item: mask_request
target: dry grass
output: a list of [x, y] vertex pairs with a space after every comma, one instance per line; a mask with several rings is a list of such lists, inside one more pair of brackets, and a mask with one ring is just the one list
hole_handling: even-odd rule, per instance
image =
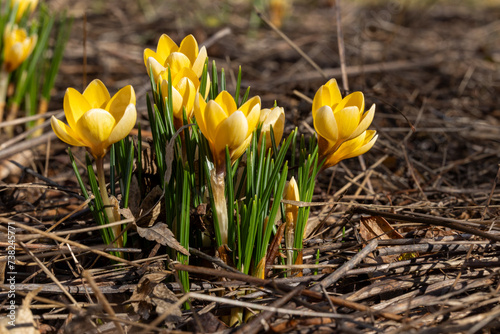
[[[310, 223], [311, 236], [305, 243], [303, 277], [279, 278], [280, 267], [272, 267], [276, 280], [260, 280], [218, 268], [194, 253], [192, 268], [166, 263], [165, 250], [140, 241], [128, 248], [129, 262], [120, 265], [103, 256], [100, 237], [80, 196], [62, 142], [41, 140], [22, 164], [28, 169], [10, 168], [0, 187], [0, 218], [3, 230], [9, 221], [18, 222], [17, 241], [25, 243], [17, 249], [17, 288], [19, 304], [26, 292], [42, 287], [30, 306], [41, 332], [88, 333], [124, 330], [130, 333], [155, 332], [168, 328], [183, 331], [212, 331], [224, 329], [221, 319], [234, 304], [259, 310], [256, 318], [239, 332], [261, 331], [292, 332], [336, 332], [493, 333], [499, 329], [499, 225], [500, 192], [497, 188], [500, 150], [500, 40], [499, 7], [476, 7], [477, 2], [432, 2], [420, 8], [393, 5], [399, 2], [342, 3], [342, 21], [349, 89], [363, 91], [368, 104], [377, 103], [377, 112], [372, 127], [381, 134], [375, 147], [361, 159], [351, 159], [320, 175], [314, 200], [323, 204], [314, 207]], [[87, 10], [87, 68], [82, 68], [83, 5], [61, 0], [50, 2], [54, 6], [69, 5], [76, 21], [51, 110], [60, 111], [65, 87], [80, 88], [95, 77], [116, 89], [130, 83], [137, 91], [141, 125], [147, 126], [145, 95], [149, 88], [142, 59], [143, 48], [153, 47], [162, 32], [178, 39], [189, 32], [208, 45], [209, 56], [230, 73], [243, 65], [244, 85], [252, 87], [252, 93], [261, 95], [265, 107], [277, 100], [287, 113], [288, 130], [298, 126], [302, 133], [311, 133], [310, 98], [326, 78], [280, 37], [263, 24], [250, 33], [247, 26], [251, 8], [246, 2], [162, 2], [151, 0], [125, 6], [121, 1], [91, 2]], [[326, 1], [296, 1], [281, 30], [330, 77], [342, 79], [334, 15]], [[375, 244], [369, 242], [377, 233], [368, 229], [378, 227], [368, 217], [384, 217], [401, 236], [378, 238]], [[188, 270], [192, 276], [192, 294], [184, 295], [174, 279], [176, 269]], [[21, 140], [0, 153], [4, 161], [18, 151], [25, 151]], [[193, 309], [181, 313], [176, 307], [189, 298]], [[102, 294], [91, 292], [98, 286]], [[0, 169], [8, 168], [6, 160]]]

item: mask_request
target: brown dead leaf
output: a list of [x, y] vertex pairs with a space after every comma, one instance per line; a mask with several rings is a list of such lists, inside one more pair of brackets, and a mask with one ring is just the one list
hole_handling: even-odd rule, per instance
[[167, 275], [160, 273], [151, 273], [142, 277], [128, 302], [130, 302], [133, 307], [135, 312], [140, 315], [143, 319], [148, 320], [153, 313], [153, 309], [158, 314], [163, 314], [165, 311], [170, 310], [170, 314], [165, 321], [170, 322], [178, 322], [182, 314], [181, 310], [174, 305], [178, 300], [174, 293], [168, 289], [166, 285], [162, 282]]
[[[375, 239], [383, 240], [398, 239], [402, 239], [403, 236], [393, 228], [385, 218], [378, 216], [372, 216], [370, 217], [362, 217], [360, 226], [359, 233], [365, 242]], [[405, 253], [400, 256], [398, 255], [391, 255], [375, 257], [371, 256], [366, 257], [365, 261], [369, 263], [389, 263], [399, 259], [403, 257], [415, 257], [416, 254], [409, 254]]]
[[372, 216], [370, 217], [362, 217], [359, 232], [364, 241], [368, 242], [374, 239], [380, 239], [378, 240], [389, 239], [403, 239], [402, 235], [395, 230], [387, 221], [385, 218], [378, 216]]
[[137, 231], [140, 236], [150, 241], [156, 241], [162, 245], [167, 246], [185, 255], [191, 255], [176, 239], [174, 235], [167, 225], [163, 223], [158, 223], [151, 227], [144, 228], [137, 226]]
[[151, 191], [146, 197], [142, 203], [140, 209], [140, 216], [141, 217], [137, 218], [136, 224], [143, 227], [146, 226], [152, 226], [156, 221], [162, 210], [163, 198], [163, 190], [159, 186], [155, 186]]
[[136, 175], [132, 175], [129, 192], [129, 201], [128, 201], [131, 212], [137, 217], [140, 213], [140, 209], [141, 193], [138, 181]]

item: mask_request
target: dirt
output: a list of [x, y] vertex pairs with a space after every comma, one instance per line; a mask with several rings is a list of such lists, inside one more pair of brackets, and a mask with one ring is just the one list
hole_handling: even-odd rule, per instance
[[[241, 64], [243, 72], [242, 86], [262, 98], [262, 107], [271, 107], [275, 102], [286, 109], [286, 133], [297, 127], [306, 136], [314, 135], [310, 101], [319, 87], [333, 77], [346, 92], [363, 91], [368, 108], [375, 102], [377, 110], [371, 128], [380, 134], [374, 148], [361, 158], [349, 159], [319, 175], [313, 201], [324, 204], [312, 208], [309, 229], [311, 233], [305, 244], [304, 264], [324, 263], [315, 278], [311, 269], [305, 270], [302, 280], [309, 284], [338, 269], [371, 241], [365, 225], [360, 224], [361, 217], [383, 217], [399, 233], [403, 241], [379, 241], [379, 250], [404, 245], [397, 257], [385, 258], [372, 253], [362, 263], [344, 271], [341, 279], [324, 290], [331, 296], [357, 303], [353, 306], [311, 295], [284, 302], [285, 290], [237, 276], [238, 286], [209, 272], [202, 275], [193, 271], [193, 292], [208, 294], [207, 288], [228, 292], [237, 287], [266, 287], [268, 293], [242, 300], [264, 305], [283, 300], [281, 313], [257, 313], [268, 318], [262, 323], [252, 323], [262, 331], [305, 333], [339, 332], [492, 333], [499, 330], [499, 225], [500, 191], [496, 188], [499, 170], [500, 142], [500, 2], [496, 1], [340, 1], [343, 48], [339, 47], [334, 0], [295, 0], [289, 7], [279, 30], [291, 40], [291, 44], [257, 17], [249, 1], [100, 1], [78, 2], [55, 0], [47, 2], [53, 10], [67, 9], [76, 19], [49, 110], [60, 110], [67, 86], [80, 90], [95, 77], [103, 81], [112, 93], [131, 83], [137, 92], [138, 121], [145, 130], [149, 125], [145, 99], [150, 87], [142, 55], [145, 47], [155, 48], [158, 39], [164, 32], [178, 42], [192, 32], [200, 44], [206, 43], [209, 57], [227, 72], [229, 91], [234, 91], [234, 78]], [[13, 167], [0, 185], [0, 220], [20, 222], [44, 230], [76, 209], [83, 203], [66, 151], [67, 145], [54, 138], [50, 146], [34, 147], [31, 161], [20, 163], [46, 177]], [[64, 261], [45, 254], [42, 258], [52, 274], [66, 285], [81, 288], [80, 268], [92, 268], [95, 279], [118, 316], [133, 322], [151, 323], [166, 308], [154, 309], [170, 298], [158, 281], [145, 284], [144, 277], [165, 265], [165, 261], [151, 262], [151, 268], [112, 271], [112, 262], [90, 253], [76, 265], [68, 254]], [[31, 306], [41, 333], [91, 332], [116, 330], [102, 301], [80, 291], [72, 295], [87, 306], [79, 310], [62, 305], [71, 303], [48, 276], [28, 256], [20, 267], [19, 303], [31, 288], [25, 284], [33, 283], [44, 287]], [[151, 333], [166, 328], [184, 331], [220, 330], [228, 305], [219, 300], [213, 304], [193, 298], [193, 309], [141, 329]], [[126, 302], [141, 280], [152, 292], [139, 310]], [[75, 229], [93, 225], [89, 212], [82, 212], [54, 229]], [[99, 232], [94, 231], [75, 239], [88, 245], [100, 244]], [[49, 184], [49, 180], [64, 190], [33, 188], [29, 183]], [[285, 313], [294, 309], [320, 314], [301, 316]], [[180, 298], [183, 294], [174, 281], [166, 285]], [[55, 245], [50, 239], [38, 237], [34, 245]], [[84, 149], [73, 149], [78, 159], [84, 160]], [[371, 272], [368, 268], [388, 262], [392, 269], [377, 267]], [[424, 251], [411, 245], [420, 243], [431, 247]], [[345, 51], [345, 65], [340, 62], [340, 51]], [[261, 13], [266, 18], [271, 14], [266, 6]], [[436, 251], [429, 245], [448, 245]], [[342, 72], [347, 73], [348, 82], [342, 81]], [[129, 333], [141, 331], [135, 326]], [[152, 315], [145, 321], [144, 312]], [[297, 49], [312, 59], [307, 60]]]

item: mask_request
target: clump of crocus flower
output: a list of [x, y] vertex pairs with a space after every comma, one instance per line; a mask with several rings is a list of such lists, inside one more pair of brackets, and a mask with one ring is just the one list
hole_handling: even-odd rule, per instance
[[215, 166], [211, 173], [211, 181], [212, 187], [219, 225], [219, 229], [221, 237], [221, 245], [226, 245], [228, 240], [228, 229], [227, 206], [224, 191], [226, 168], [226, 147], [228, 147], [231, 161], [231, 165], [242, 155], [250, 144], [253, 132], [259, 122], [261, 106], [260, 97], [256, 96], [248, 100], [242, 105], [238, 107], [233, 97], [226, 91], [222, 91], [215, 99], [207, 102], [198, 94], [195, 101], [194, 112], [197, 123], [201, 131], [209, 143], [210, 148]]
[[[200, 80], [207, 57], [205, 46], [199, 49], [196, 39], [191, 35], [185, 37], [179, 46], [167, 35], [163, 33], [158, 43], [156, 52], [150, 49], [145, 49], [144, 54], [144, 60], [147, 70], [151, 72], [152, 77], [156, 84], [159, 84], [163, 98], [171, 98], [173, 107], [174, 125], [176, 129], [180, 128], [183, 124], [183, 114], [184, 110], [189, 121], [192, 115], [195, 96], [200, 87]], [[169, 75], [172, 82], [172, 97], [168, 97], [168, 85]], [[207, 90], [202, 92], [204, 97], [208, 96], [209, 86], [207, 83]]]
[[[111, 209], [104, 175], [103, 160], [111, 145], [121, 140], [127, 136], [135, 125], [137, 114], [135, 105], [136, 101], [135, 92], [132, 86], [127, 86], [118, 91], [112, 98], [105, 85], [99, 80], [94, 80], [88, 85], [83, 94], [72, 88], [68, 88], [64, 97], [64, 110], [68, 125], [52, 116], [51, 123], [53, 130], [60, 139], [69, 145], [86, 147], [95, 159], [100, 192], [109, 222], [120, 220], [119, 214]], [[114, 226], [113, 231], [116, 238], [121, 232], [120, 226]], [[121, 245], [121, 238], [117, 244]]]
[[36, 44], [37, 36], [28, 36], [25, 29], [19, 28], [15, 25], [7, 25], [5, 28], [3, 38], [3, 63], [0, 70], [0, 123], [3, 119], [3, 115], [5, 107], [5, 103], [9, 78], [9, 74], [15, 70], [26, 60], [33, 50]]
[[324, 161], [323, 168], [327, 168], [337, 164], [342, 160], [357, 156], [366, 153], [374, 144], [377, 138], [376, 131], [372, 130], [367, 130], [373, 119], [375, 112], [375, 105], [373, 104], [369, 110], [365, 112], [365, 103], [363, 93], [359, 92], [355, 92], [343, 98], [342, 97], [335, 79], [332, 79], [319, 88], [314, 97], [312, 111], [315, 129], [318, 135], [319, 155], [320, 161]]
[[16, 22], [19, 22], [25, 13], [29, 10], [30, 13], [34, 13], [33, 12], [38, 4], [38, 0], [11, 0], [10, 6], [13, 8], [17, 5]]
[[179, 46], [167, 35], [163, 34], [160, 38], [158, 43], [156, 52], [148, 48], [144, 52], [144, 62], [149, 73], [149, 68], [148, 59], [152, 58], [159, 64], [165, 68], [170, 67], [172, 73], [175, 73], [185, 67], [192, 69], [198, 78], [202, 75], [204, 65], [207, 58], [207, 54], [205, 46], [199, 49], [198, 44], [193, 35], [186, 36], [182, 41]]
[[28, 36], [25, 29], [19, 28], [15, 25], [7, 25], [5, 29], [3, 38], [4, 42], [3, 49], [3, 58], [4, 56], [3, 69], [7, 72], [11, 72], [18, 68], [26, 59], [30, 55], [36, 44], [37, 38], [36, 36]]

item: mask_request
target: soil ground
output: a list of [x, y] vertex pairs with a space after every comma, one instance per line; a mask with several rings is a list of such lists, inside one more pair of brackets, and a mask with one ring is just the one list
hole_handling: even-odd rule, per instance
[[[353, 158], [323, 172], [319, 177], [313, 202], [323, 203], [312, 208], [304, 254], [304, 264], [321, 264], [317, 275], [313, 275], [315, 269], [305, 266], [302, 278], [282, 279], [278, 284], [324, 281], [331, 272], [338, 272], [338, 278], [321, 293], [302, 294], [296, 289], [289, 295], [283, 286], [266, 285], [262, 294], [253, 293], [240, 300], [266, 306], [281, 307], [278, 313], [266, 308], [250, 326], [257, 331], [308, 333], [334, 332], [493, 333], [500, 329], [499, 226], [500, 191], [496, 188], [499, 172], [500, 140], [500, 3], [496, 1], [340, 1], [343, 45], [339, 48], [334, 0], [296, 0], [289, 4], [279, 30], [291, 40], [291, 44], [257, 17], [249, 1], [73, 1], [55, 0], [48, 3], [55, 10], [66, 8], [76, 19], [49, 110], [62, 110], [62, 99], [67, 86], [80, 90], [95, 77], [103, 81], [112, 93], [131, 83], [136, 90], [139, 119], [144, 129], [149, 126], [145, 99], [150, 87], [142, 56], [145, 47], [154, 48], [161, 34], [166, 33], [176, 41], [191, 33], [207, 48], [210, 59], [227, 72], [229, 91], [233, 91], [235, 74], [241, 64], [244, 88], [251, 86], [251, 95], [261, 95], [263, 107], [271, 107], [275, 102], [286, 109], [286, 132], [296, 127], [306, 136], [313, 135], [310, 99], [321, 85], [334, 77], [347, 92], [363, 91], [367, 106], [376, 103], [376, 115], [371, 127], [380, 134], [375, 147], [361, 158]], [[32, 249], [49, 269], [45, 273], [24, 250], [18, 254], [18, 301], [39, 285], [41, 289], [30, 307], [41, 333], [100, 333], [117, 331], [113, 318], [127, 319], [121, 324], [130, 333], [155, 332], [161, 329], [208, 332], [225, 329], [220, 320], [230, 304], [193, 298], [193, 310], [154, 322], [171, 300], [183, 296], [176, 282], [168, 285], [177, 297], [164, 293], [150, 294], [135, 311], [129, 301], [139, 282], [147, 288], [155, 268], [163, 269], [165, 261], [151, 261], [139, 270], [114, 270], [110, 263], [90, 252], [76, 263], [69, 254], [51, 253], [56, 241], [19, 230], [19, 241], [34, 240]], [[79, 191], [64, 144], [55, 137], [49, 145], [31, 145], [33, 159], [21, 163], [30, 170], [9, 167], [0, 187], [0, 221], [14, 221], [44, 230], [81, 206], [82, 200], [71, 193]], [[212, 288], [222, 297], [232, 289], [264, 286], [239, 275], [225, 280], [212, 271], [192, 272], [194, 292], [201, 294]], [[80, 268], [90, 269], [115, 315], [111, 315], [101, 297], [85, 294], [80, 275]], [[54, 231], [91, 227], [94, 223], [87, 211], [60, 224]], [[74, 236], [74, 240], [90, 246], [100, 245], [99, 233], [95, 231]], [[56, 284], [56, 278], [78, 301], [86, 304], [80, 309], [64, 306], [72, 303]], [[3, 156], [3, 167], [25, 147]], [[354, 257], [362, 249], [370, 250], [359, 264]], [[152, 253], [139, 253], [134, 259], [140, 263]], [[341, 69], [340, 51], [345, 52], [345, 69]], [[51, 180], [51, 189], [34, 187], [32, 183], [48, 185]], [[76, 156], [84, 160], [84, 150], [74, 149]], [[265, 18], [273, 13], [266, 6], [261, 12]], [[307, 55], [320, 70], [316, 69], [297, 49]], [[399, 238], [387, 232], [391, 227], [397, 230]], [[55, 184], [71, 191], [53, 189]], [[142, 329], [129, 325], [142, 322]]]

